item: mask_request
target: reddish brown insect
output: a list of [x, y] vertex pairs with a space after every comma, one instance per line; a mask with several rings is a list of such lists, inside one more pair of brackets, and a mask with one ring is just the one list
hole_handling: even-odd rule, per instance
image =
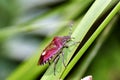
[[[50, 63], [50, 61], [54, 56], [54, 59], [53, 59], [55, 63], [54, 68], [54, 75], [55, 73], [55, 66], [59, 58], [59, 54], [63, 53], [62, 54], [62, 55], [64, 59], [63, 49], [63, 48], [67, 47], [69, 47], [65, 44], [71, 40], [71, 27], [70, 29], [69, 36], [58, 36], [54, 37], [52, 41], [43, 51], [38, 62], [38, 66], [40, 63], [40, 65], [44, 64], [48, 62]], [[63, 58], [63, 63], [65, 67], [64, 60]]]
[[70, 36], [66, 36], [60, 37], [61, 36], [57, 36], [55, 37], [54, 38], [50, 44], [44, 49], [42, 54], [39, 60], [38, 64], [44, 64], [48, 62], [50, 59], [51, 61], [51, 59], [54, 55], [58, 56], [56, 54], [60, 55], [58, 54], [62, 53], [62, 49], [67, 46], [65, 44], [72, 39], [71, 38]]

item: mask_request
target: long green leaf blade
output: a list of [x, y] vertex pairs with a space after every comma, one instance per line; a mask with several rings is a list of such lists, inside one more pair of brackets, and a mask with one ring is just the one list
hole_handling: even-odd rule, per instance
[[[95, 2], [84, 17], [78, 26], [75, 30], [72, 36], [73, 37], [74, 37], [76, 41], [82, 41], [82, 40], [92, 25], [95, 21], [100, 15], [110, 2], [112, 0], [99, 0], [95, 1]], [[56, 65], [57, 71], [56, 69], [56, 74], [54, 77], [53, 70], [53, 65], [55, 64], [52, 64], [44, 75], [41, 79], [42, 80], [49, 80], [47, 79], [51, 80], [55, 79], [53, 80], [58, 80], [62, 74], [65, 69], [63, 65], [60, 64], [62, 64], [62, 60], [61, 58], [58, 62], [57, 67]], [[74, 53], [74, 51], [75, 51], [77, 47], [75, 46], [73, 46], [69, 48], [69, 50], [68, 52], [66, 49], [65, 54], [66, 52], [65, 57], [66, 64], [68, 63]], [[72, 67], [73, 66], [69, 67], [70, 68], [65, 70], [68, 72], [69, 72], [69, 71]], [[67, 74], [68, 73], [65, 73], [62, 78], [64, 78]]]
[[94, 33], [90, 38], [81, 49], [79, 52], [73, 59], [67, 67], [67, 68], [61, 78], [64, 79], [66, 75], [77, 62], [84, 53], [92, 43], [100, 33], [106, 26], [111, 20], [115, 15], [116, 13], [120, 11], [120, 1], [116, 6], [107, 17], [103, 22]]

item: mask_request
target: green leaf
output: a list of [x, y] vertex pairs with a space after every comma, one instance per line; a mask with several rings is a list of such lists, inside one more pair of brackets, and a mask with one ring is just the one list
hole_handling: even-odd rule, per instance
[[67, 73], [68, 75], [68, 73], [71, 69], [77, 62], [84, 53], [92, 43], [100, 33], [106, 26], [111, 20], [115, 15], [118, 11], [119, 13], [120, 7], [120, 1], [116, 6], [107, 17], [103, 22], [93, 34], [89, 39], [80, 50], [78, 53], [73, 59], [67, 67], [62, 76], [62, 79], [64, 79], [66, 75]]
[[[77, 41], [82, 41], [82, 40], [85, 36], [88, 31], [91, 27], [92, 25], [95, 21], [100, 15], [107, 6], [107, 4], [108, 6], [111, 0], [98, 0], [94, 2], [94, 3], [84, 17], [77, 27], [72, 35], [73, 38], [74, 36], [76, 42]], [[79, 58], [75, 58], [75, 61], [69, 64], [66, 69], [65, 68], [62, 63], [62, 62], [61, 58], [58, 62], [57, 67], [56, 65], [57, 70], [56, 71], [56, 75], [53, 74], [53, 65], [55, 64], [53, 64], [49, 67], [47, 71], [41, 79], [42, 80], [49, 80], [47, 79], [54, 80], [52, 79], [57, 80], [60, 78], [61, 75], [63, 76], [61, 78], [64, 79], [65, 77], [75, 64]], [[74, 53], [77, 47], [78, 46], [73, 46], [69, 48], [69, 51], [65, 51], [64, 54], [65, 52], [65, 58], [66, 66]], [[65, 72], [63, 71], [65, 70]]]
[[[93, 43], [87, 51], [86, 53], [85, 51], [86, 56], [82, 56], [84, 57], [78, 61], [80, 62], [77, 62], [77, 64], [73, 69], [69, 75], [66, 79], [67, 80], [71, 80], [69, 79], [74, 80], [80, 80], [86, 72], [86, 71], [88, 67], [96, 56], [100, 50], [102, 46], [106, 40], [110, 35], [113, 30], [113, 29], [116, 25], [115, 26], [116, 22], [116, 21], [120, 20], [117, 18], [119, 17], [117, 14], [107, 26], [105, 29], [100, 35], [94, 42], [94, 45]], [[92, 75], [91, 71], [92, 72], [91, 70], [89, 76], [90, 75]], [[92, 69], [88, 69], [90, 70]], [[94, 75], [93, 76], [94, 78]]]

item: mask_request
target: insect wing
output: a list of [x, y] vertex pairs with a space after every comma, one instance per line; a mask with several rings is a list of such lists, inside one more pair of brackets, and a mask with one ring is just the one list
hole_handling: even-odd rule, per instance
[[53, 57], [51, 56], [54, 56], [60, 49], [54, 42], [53, 40], [43, 51], [43, 53], [42, 53], [40, 58], [38, 62], [38, 64], [44, 64], [45, 63]]

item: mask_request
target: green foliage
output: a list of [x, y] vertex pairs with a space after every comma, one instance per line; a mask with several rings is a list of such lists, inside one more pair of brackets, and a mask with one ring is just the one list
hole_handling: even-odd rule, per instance
[[[33, 24], [39, 20], [40, 21], [41, 21], [52, 16], [59, 16], [61, 20], [64, 20], [63, 22], [61, 21], [59, 25], [57, 26], [62, 26], [56, 33], [51, 36], [46, 37], [42, 42], [38, 51], [35, 52], [37, 53], [27, 60], [26, 60], [17, 67], [7, 78], [7, 80], [34, 80], [39, 77], [41, 77], [40, 80], [57, 80], [61, 79], [70, 80], [80, 80], [84, 75], [91, 74], [94, 78], [96, 80], [100, 80], [98, 79], [105, 80], [113, 80], [120, 76], [118, 76], [114, 75], [120, 73], [115, 73], [115, 69], [120, 70], [120, 68], [113, 66], [115, 65], [119, 67], [118, 62], [120, 61], [118, 55], [119, 57], [119, 41], [116, 40], [118, 36], [114, 37], [114, 34], [110, 39], [108, 38], [110, 35], [111, 31], [116, 30], [112, 27], [118, 26], [116, 21], [120, 21], [119, 14], [118, 16], [120, 9], [120, 1], [114, 0], [116, 1], [108, 0], [95, 0], [93, 3], [93, 0], [85, 0], [87, 1], [81, 0], [69, 0], [69, 2], [67, 2], [51, 10], [46, 12], [45, 14], [41, 15], [34, 19], [23, 24], [10, 27], [4, 28], [0, 30], [0, 42], [4, 41], [5, 40], [9, 37], [15, 36], [16, 35], [33, 31], [39, 29], [43, 29], [41, 28], [45, 26], [38, 25], [40, 26], [37, 26]], [[37, 65], [38, 60], [42, 51], [50, 42], [55, 35], [67, 35], [68, 31], [65, 26], [72, 20], [74, 20], [73, 31], [72, 37], [75, 37], [74, 41], [80, 41], [81, 43], [74, 46], [69, 47], [68, 49], [64, 49], [65, 57], [65, 64], [68, 66], [65, 68], [62, 62], [62, 58], [61, 57], [56, 66], [56, 75], [54, 75], [54, 73], [53, 69], [54, 63], [53, 62], [50, 66], [47, 64], [40, 66]], [[109, 76], [112, 74], [112, 70], [115, 74], [110, 78]], [[109, 73], [109, 69], [106, 69], [108, 68], [112, 69], [110, 73], [111, 73], [110, 75]], [[105, 43], [106, 39], [107, 40], [109, 39], [109, 42]], [[102, 17], [103, 18], [100, 24], [99, 19], [100, 21]], [[115, 63], [114, 64], [114, 65], [111, 65], [111, 62]], [[98, 26], [94, 26], [95, 22]], [[106, 53], [110, 53], [110, 55], [108, 54], [104, 54]], [[103, 45], [105, 44], [103, 43], [107, 44], [109, 45]], [[87, 37], [87, 40], [84, 39]]]

